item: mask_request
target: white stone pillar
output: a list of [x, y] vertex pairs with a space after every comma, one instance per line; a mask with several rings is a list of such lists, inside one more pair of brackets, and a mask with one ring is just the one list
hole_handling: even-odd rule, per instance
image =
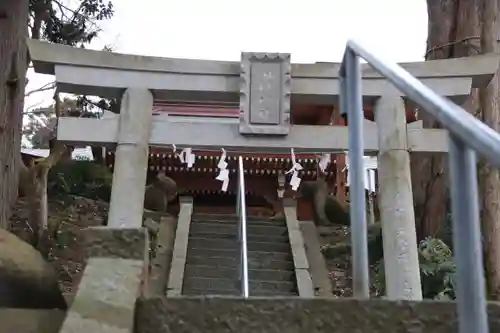
[[123, 94], [119, 119], [118, 143], [116, 148], [109, 216], [108, 217], [108, 226], [116, 228], [137, 228], [142, 226], [142, 222], [145, 188], [148, 164], [149, 142], [152, 118], [153, 97], [150, 91], [144, 88], [129, 88]]
[[404, 102], [400, 96], [383, 96], [377, 101], [374, 109], [378, 131], [379, 152], [378, 157], [379, 187], [379, 206], [382, 224], [384, 259], [386, 281], [387, 297], [393, 300], [422, 300], [422, 295], [414, 214], [410, 166], [410, 158], [407, 145], [406, 119]]

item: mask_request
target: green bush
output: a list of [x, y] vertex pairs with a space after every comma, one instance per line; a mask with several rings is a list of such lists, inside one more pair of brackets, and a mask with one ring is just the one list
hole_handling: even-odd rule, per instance
[[48, 175], [48, 192], [49, 196], [67, 195], [76, 195], [98, 200], [109, 201], [111, 193], [112, 173], [106, 166], [100, 165], [88, 160], [70, 160], [68, 161], [62, 161], [52, 168]]
[[439, 239], [431, 238], [427, 238], [420, 243], [419, 250], [420, 269], [424, 295], [425, 298], [441, 299], [446, 298], [451, 299], [455, 299], [455, 278], [456, 267], [453, 259], [453, 255], [451, 250], [444, 242]]
[[[456, 269], [451, 249], [440, 239], [432, 238], [427, 238], [420, 242], [418, 250], [423, 297], [427, 299], [455, 299], [455, 275]], [[385, 295], [385, 283], [384, 264], [382, 259], [375, 267], [375, 281], [374, 285], [379, 295]]]

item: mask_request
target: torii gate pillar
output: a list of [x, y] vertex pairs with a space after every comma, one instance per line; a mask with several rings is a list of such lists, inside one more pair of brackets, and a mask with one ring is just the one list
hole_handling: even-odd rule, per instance
[[422, 295], [418, 256], [418, 250], [416, 234], [412, 190], [410, 164], [410, 156], [408, 151], [407, 130], [404, 101], [400, 96], [381, 96], [375, 104], [375, 117], [378, 127], [378, 142], [379, 146], [378, 161], [379, 185], [379, 205], [382, 224], [384, 261], [387, 295], [390, 300], [422, 300]]
[[151, 129], [152, 117], [151, 112], [144, 112], [144, 110], [152, 110], [153, 104], [153, 96], [147, 88], [129, 88], [123, 93], [119, 121], [117, 146], [115, 156], [115, 165], [113, 175], [112, 188], [108, 221], [108, 226], [118, 228], [140, 228], [142, 223], [146, 178], [147, 174], [149, 150], [149, 141]]

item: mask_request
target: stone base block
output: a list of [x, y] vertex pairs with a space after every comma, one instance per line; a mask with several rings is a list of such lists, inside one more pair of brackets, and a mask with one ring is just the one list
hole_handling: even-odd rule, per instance
[[113, 258], [90, 258], [86, 267], [75, 298], [61, 329], [60, 333], [132, 333], [134, 329], [135, 304], [141, 288], [141, 279], [144, 262], [140, 260]]
[[132, 228], [128, 229], [124, 228], [96, 227], [90, 227], [82, 231], [82, 237], [86, 255], [88, 258], [95, 257], [117, 258], [141, 260], [148, 258], [149, 248], [149, 237], [146, 228]]

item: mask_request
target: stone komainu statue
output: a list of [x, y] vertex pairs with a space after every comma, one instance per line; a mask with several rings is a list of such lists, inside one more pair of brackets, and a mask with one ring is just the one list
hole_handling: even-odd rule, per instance
[[348, 206], [341, 203], [334, 197], [330, 195], [328, 185], [325, 180], [321, 179], [313, 181], [305, 181], [301, 183], [299, 190], [299, 197], [312, 201], [314, 221], [316, 225], [324, 226], [337, 225], [349, 225], [350, 222]]
[[[299, 196], [307, 200], [312, 200], [314, 224], [321, 226], [341, 225], [350, 226], [349, 206], [341, 203], [334, 197], [329, 194], [328, 185], [324, 179], [320, 179], [313, 181], [306, 181], [302, 182], [299, 191]], [[369, 258], [371, 264], [375, 263], [381, 259], [383, 255], [383, 241], [382, 236], [381, 223], [377, 223], [368, 226], [368, 236]], [[334, 250], [337, 254], [350, 250], [350, 242], [347, 243], [337, 244]]]
[[145, 209], [157, 212], [166, 213], [167, 211], [168, 203], [172, 201], [176, 198], [178, 194], [177, 183], [171, 178], [165, 175], [164, 171], [160, 171], [155, 178], [150, 184], [146, 186], [144, 204]]

